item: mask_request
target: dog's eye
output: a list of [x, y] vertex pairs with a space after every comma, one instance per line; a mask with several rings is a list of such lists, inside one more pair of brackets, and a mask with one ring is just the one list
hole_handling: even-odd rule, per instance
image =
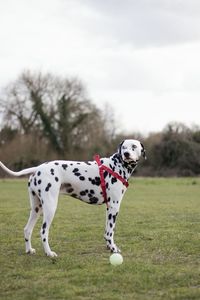
[[132, 145], [132, 150], [133, 150], [138, 147], [136, 145]]

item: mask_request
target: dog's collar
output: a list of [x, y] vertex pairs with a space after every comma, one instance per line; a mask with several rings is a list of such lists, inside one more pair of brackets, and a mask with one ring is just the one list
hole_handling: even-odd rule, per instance
[[115, 172], [110, 168], [102, 164], [101, 160], [99, 155], [96, 154], [94, 157], [94, 160], [97, 162], [99, 169], [100, 178], [102, 191], [104, 199], [104, 201], [108, 208], [108, 202], [106, 190], [106, 187], [104, 175], [104, 171], [106, 171], [111, 174], [111, 175], [119, 180], [127, 187], [129, 185], [127, 180], [125, 179], [120, 175], [116, 172]]

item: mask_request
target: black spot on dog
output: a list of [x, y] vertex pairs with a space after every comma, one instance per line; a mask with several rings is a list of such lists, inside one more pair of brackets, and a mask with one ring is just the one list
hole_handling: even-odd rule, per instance
[[55, 181], [58, 182], [59, 181], [58, 177], [55, 177]]
[[31, 182], [29, 180], [28, 185], [29, 188], [31, 183]]
[[65, 191], [69, 192], [67, 193], [71, 193], [75, 190], [73, 188], [69, 188]]
[[35, 196], [37, 194], [33, 191], [32, 190], [32, 195]]
[[61, 185], [61, 189], [63, 190], [66, 189], [66, 190], [71, 187], [71, 184], [69, 183], [65, 183]]
[[47, 188], [46, 186], [45, 190], [47, 193], [52, 185], [50, 184], [52, 183], [48, 183]]
[[38, 184], [41, 184], [42, 181], [40, 180], [38, 180]]
[[117, 166], [117, 161], [118, 160], [114, 159], [114, 165]]
[[108, 219], [111, 220], [112, 216], [112, 214], [109, 214]]
[[110, 222], [110, 228], [114, 227], [113, 226], [112, 222], [111, 224]]
[[79, 178], [82, 182], [83, 180], [84, 182], [85, 178], [84, 176], [80, 176]]
[[34, 181], [34, 185], [37, 186], [37, 181], [35, 176]]
[[62, 167], [65, 171], [67, 169], [68, 165], [66, 164], [62, 164]]
[[95, 193], [93, 189], [91, 189], [90, 192], [92, 194], [94, 194]]
[[96, 197], [92, 197], [88, 200], [90, 200], [90, 204], [96, 204], [97, 203], [99, 199]]
[[105, 178], [108, 176], [108, 172], [106, 170], [103, 175], [104, 175], [104, 179]]
[[90, 178], [88, 178], [89, 181], [94, 185], [95, 185], [99, 186], [101, 183], [100, 177], [95, 177], [94, 179]]
[[75, 169], [71, 172], [76, 173], [80, 170], [78, 168], [73, 168]]
[[56, 165], [59, 165], [59, 163], [57, 162], [53, 163]]
[[95, 177], [95, 185], [99, 186], [101, 184], [100, 177]]
[[116, 215], [113, 215], [113, 222], [115, 223], [116, 222], [116, 218], [118, 214], [117, 212]]
[[76, 198], [78, 197], [77, 194], [74, 193], [70, 195], [73, 197]]
[[80, 176], [82, 174], [78, 172], [77, 172], [73, 174], [76, 176]]
[[114, 172], [115, 171], [115, 167], [113, 165], [109, 164], [110, 170], [111, 168]]
[[28, 242], [29, 240], [25, 238], [25, 242]]
[[93, 185], [95, 182], [95, 180], [90, 177], [88, 179]]
[[45, 234], [45, 229], [47, 225], [45, 221], [42, 226], [43, 232], [42, 230], [42, 234]]
[[111, 182], [113, 185], [116, 181], [117, 183], [117, 178], [113, 177], [112, 177]]
[[43, 242], [46, 242], [46, 238], [45, 239], [44, 237]]
[[81, 196], [85, 196], [86, 194], [86, 192], [85, 191], [81, 191], [80, 194]]
[[37, 206], [35, 209], [36, 214], [37, 213], [39, 212], [39, 208]]
[[41, 175], [41, 171], [38, 171], [37, 174], [37, 176], [40, 176]]
[[92, 164], [88, 161], [86, 161], [85, 164], [90, 165]]
[[53, 174], [54, 176], [54, 169], [53, 168], [50, 170], [52, 176]]

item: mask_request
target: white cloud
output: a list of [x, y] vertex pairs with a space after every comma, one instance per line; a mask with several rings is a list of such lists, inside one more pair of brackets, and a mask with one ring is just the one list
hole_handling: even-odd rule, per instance
[[96, 12], [97, 10], [101, 16], [101, 22], [97, 21], [93, 29], [98, 34], [104, 33], [107, 37], [114, 38], [120, 43], [126, 43], [134, 45], [136, 47], [156, 46], [163, 45], [186, 42], [198, 39], [200, 39], [200, 33], [199, 29], [200, 23], [200, 2], [196, 0], [187, 1], [189, 0], [144, 0], [136, 1], [128, 0], [124, 1], [118, 0], [100, 1], [87, 0], [83, 2], [86, 3]]
[[1, 42], [0, 55], [0, 87], [2, 87], [17, 77], [19, 73], [26, 69], [56, 72], [61, 75], [77, 75], [86, 83], [89, 93], [96, 103], [101, 107], [107, 102], [112, 103], [115, 110], [124, 128], [131, 130], [149, 131], [163, 128], [166, 123], [171, 120], [199, 123], [198, 111], [200, 111], [200, 62], [199, 58], [200, 48], [200, 2], [196, 0], [144, 0], [138, 1], [128, 0], [124, 1], [118, 0], [103, 1], [99, 0], [36, 0], [32, 1], [20, 0], [16, 1], [9, 0], [0, 2], [0, 38]]
[[[199, 98], [199, 94], [195, 93], [171, 93], [171, 92], [160, 95], [154, 95], [150, 92], [146, 91], [146, 92], [116, 93], [112, 92], [108, 96], [116, 114], [117, 120], [124, 130], [130, 133], [139, 132], [146, 133], [160, 131], [169, 123], [175, 121], [184, 123], [188, 126], [192, 126], [199, 123], [199, 113], [200, 107]], [[101, 103], [100, 107], [105, 105]]]

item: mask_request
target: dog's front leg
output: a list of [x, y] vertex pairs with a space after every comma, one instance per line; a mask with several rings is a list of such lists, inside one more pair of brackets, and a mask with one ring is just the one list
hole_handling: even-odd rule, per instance
[[111, 252], [121, 252], [119, 248], [115, 245], [114, 240], [114, 232], [116, 221], [117, 216], [119, 211], [119, 204], [118, 206], [114, 206], [111, 203], [109, 208], [107, 208], [106, 215], [106, 226], [105, 233], [104, 237], [107, 243], [107, 248], [111, 250]]

